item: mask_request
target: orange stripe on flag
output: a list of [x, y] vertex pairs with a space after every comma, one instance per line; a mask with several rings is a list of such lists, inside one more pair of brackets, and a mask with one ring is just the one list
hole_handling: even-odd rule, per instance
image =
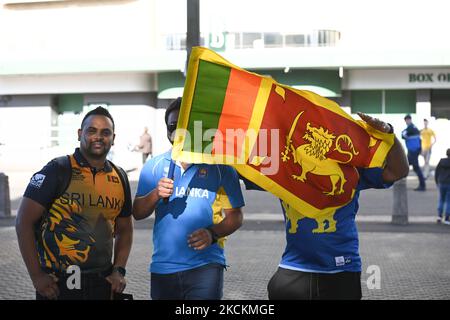
[[[249, 126], [253, 111], [254, 104], [256, 100], [262, 78], [253, 74], [232, 68], [226, 92], [221, 116], [218, 125], [218, 132], [214, 138], [213, 153], [218, 154], [224, 154], [240, 156], [242, 143], [235, 143], [238, 138], [227, 139], [227, 129], [229, 138], [240, 132], [245, 134]], [[239, 140], [243, 139], [243, 134], [239, 134]]]

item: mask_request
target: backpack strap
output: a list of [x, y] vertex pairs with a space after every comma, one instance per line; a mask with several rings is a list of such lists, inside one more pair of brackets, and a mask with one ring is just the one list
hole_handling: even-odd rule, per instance
[[[71, 167], [70, 158], [67, 154], [67, 156], [62, 156], [51, 160], [49, 163], [55, 163], [58, 165], [57, 180], [57, 191], [54, 200], [55, 200], [62, 196], [69, 186], [71, 181], [72, 173]], [[42, 236], [40, 234], [41, 229], [42, 231], [42, 226], [45, 222], [47, 218], [44, 216], [48, 215], [48, 210], [51, 208], [47, 208], [46, 212], [44, 214], [41, 219], [36, 222], [34, 226], [34, 230], [37, 241], [41, 241]]]
[[129, 193], [131, 197], [131, 192], [128, 178], [127, 174], [125, 171], [125, 170], [118, 166], [116, 166], [113, 162], [109, 161], [109, 162], [114, 169], [115, 169], [118, 174], [122, 184], [124, 191], [124, 199]]
[[72, 170], [70, 160], [70, 156], [66, 155], [68, 156], [62, 156], [54, 159], [51, 161], [55, 161], [58, 165], [59, 170], [57, 180], [57, 189], [56, 198], [59, 198], [67, 189], [68, 188], [71, 181], [72, 175]]

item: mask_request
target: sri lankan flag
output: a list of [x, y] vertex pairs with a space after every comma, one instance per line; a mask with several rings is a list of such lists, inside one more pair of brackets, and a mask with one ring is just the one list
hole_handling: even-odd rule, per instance
[[329, 215], [352, 200], [359, 177], [356, 167], [383, 167], [386, 156], [394, 141], [394, 135], [380, 132], [368, 126], [362, 121], [356, 121], [334, 102], [308, 91], [301, 91], [278, 83], [271, 78], [246, 71], [230, 63], [214, 52], [205, 48], [195, 47], [191, 53], [178, 124], [172, 154], [173, 159], [191, 163], [228, 164], [236, 168], [241, 175], [280, 198], [304, 216], [312, 218]]

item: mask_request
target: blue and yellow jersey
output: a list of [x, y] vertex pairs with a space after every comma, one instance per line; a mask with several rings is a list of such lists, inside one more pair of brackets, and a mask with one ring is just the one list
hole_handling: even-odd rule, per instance
[[38, 230], [37, 245], [41, 267], [58, 271], [65, 271], [69, 265], [78, 265], [82, 270], [97, 271], [102, 271], [111, 266], [114, 228], [116, 218], [130, 216], [131, 212], [131, 195], [124, 192], [130, 188], [125, 188], [116, 169], [107, 161], [103, 170], [97, 171], [89, 165], [77, 148], [75, 153], [70, 156], [71, 169], [72, 173], [70, 184], [62, 195], [58, 195], [57, 176], [60, 171], [57, 164], [53, 161], [48, 164], [40, 171], [34, 174], [23, 196], [38, 202], [47, 209]]
[[[161, 274], [168, 274], [192, 269], [210, 263], [226, 264], [223, 247], [226, 238], [221, 238], [218, 242], [202, 250], [195, 250], [189, 247], [187, 242], [189, 234], [200, 228], [206, 228], [223, 220], [222, 209], [239, 208], [245, 206], [237, 174], [233, 168], [222, 165], [193, 164], [184, 171], [176, 164], [174, 174], [174, 191], [167, 204], [160, 200], [157, 205], [156, 210], [155, 223], [153, 231], [153, 254], [149, 272]], [[153, 158], [146, 163], [141, 172], [136, 196], [141, 197], [146, 195], [157, 187], [158, 181], [163, 177], [167, 177], [168, 170], [171, 159], [171, 151]]]
[[391, 185], [383, 182], [381, 168], [371, 168], [369, 169], [358, 169], [359, 175], [359, 182], [354, 196], [351, 202], [328, 216], [312, 219], [305, 217], [282, 202], [283, 211], [286, 223], [286, 240], [287, 244], [279, 266], [283, 268], [307, 272], [334, 273], [345, 271], [354, 272], [361, 272], [361, 259], [359, 253], [359, 241], [355, 218], [359, 208], [358, 199], [361, 190], [372, 188], [386, 188]]
[[[286, 203], [280, 200], [285, 219], [286, 231], [286, 247], [279, 265], [281, 268], [305, 272], [326, 273], [335, 273], [344, 271], [355, 272], [361, 272], [361, 259], [359, 253], [359, 245], [358, 234], [355, 219], [359, 207], [358, 200], [360, 191], [371, 188], [387, 188], [392, 185], [383, 182], [381, 167], [380, 168], [358, 169], [359, 181], [355, 194], [351, 202], [329, 215], [314, 219], [308, 218], [292, 208]], [[249, 180], [242, 178], [248, 190], [264, 190]]]

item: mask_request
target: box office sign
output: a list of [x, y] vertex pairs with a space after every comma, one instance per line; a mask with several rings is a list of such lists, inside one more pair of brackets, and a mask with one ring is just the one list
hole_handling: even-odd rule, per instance
[[348, 70], [347, 76], [343, 84], [343, 90], [391, 90], [408, 89], [450, 89], [450, 68], [434, 69], [431, 68], [427, 69], [423, 68], [405, 69], [396, 68], [398, 69], [362, 69]]
[[442, 83], [450, 83], [450, 73], [446, 73], [440, 72], [442, 73], [409, 73], [409, 82], [412, 83], [437, 83], [435, 82]]

